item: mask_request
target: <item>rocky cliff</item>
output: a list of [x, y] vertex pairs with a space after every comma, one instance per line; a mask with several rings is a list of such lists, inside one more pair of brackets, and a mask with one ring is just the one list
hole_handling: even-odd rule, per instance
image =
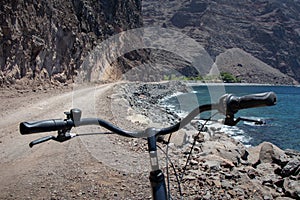
[[[300, 82], [300, 24], [300, 0], [288, 0], [287, 1], [273, 0], [264, 1], [258, 0], [246, 0], [238, 1], [224, 0], [220, 1], [216, 0], [211, 1], [203, 0], [193, 0], [189, 1], [181, 0], [170, 1], [158, 0], [144, 0], [143, 4], [144, 26], [160, 26], [175, 29], [180, 31], [196, 40], [205, 47], [205, 48], [213, 58], [231, 48], [239, 48], [248, 53], [272, 67], [293, 78]], [[252, 81], [246, 75], [246, 82]], [[264, 76], [258, 78], [263, 80]], [[233, 66], [226, 66], [225, 67], [230, 68]], [[234, 65], [238, 65], [237, 61]]]
[[[244, 82], [294, 84], [300, 81], [300, 33], [299, 0], [288, 0], [284, 2], [278, 0], [260, 1], [246, 0], [234, 2], [228, 0], [218, 1], [194, 0], [189, 1], [181, 0], [164, 1], [160, 0], [110, 0], [69, 0], [65, 1], [57, 0], [46, 1], [22, 0], [2, 0], [0, 7], [0, 67], [0, 86], [17, 83], [25, 86], [29, 82], [34, 82], [39, 84], [50, 83], [67, 83], [73, 81], [78, 75], [85, 80], [100, 80], [113, 80], [120, 79], [125, 74], [136, 80], [157, 81], [177, 74], [189, 77], [198, 76], [198, 72], [192, 67], [193, 63], [167, 49], [155, 49], [155, 46], [134, 49], [128, 52], [121, 52], [126, 46], [123, 31], [141, 27], [147, 28], [153, 26], [174, 30], [181, 33], [177, 39], [176, 44], [164, 44], [187, 54], [193, 54], [198, 50], [189, 45], [189, 52], [185, 52], [180, 46], [187, 44], [179, 38], [185, 35], [193, 39], [203, 46], [222, 71], [230, 72]], [[98, 46], [112, 36], [116, 36], [104, 51]], [[139, 41], [134, 38], [129, 38], [129, 46]], [[232, 59], [240, 56], [241, 52], [246, 59], [242, 60]], [[230, 59], [223, 57], [228, 55], [227, 50], [234, 54]], [[159, 42], [161, 34], [158, 30], [155, 36]], [[278, 70], [270, 70], [270, 66]], [[153, 39], [150, 32], [149, 38]], [[205, 64], [209, 63], [207, 58]]]
[[[142, 25], [141, 10], [141, 2], [133, 0], [112, 0], [108, 1], [104, 0], [97, 1], [77, 0], [53, 0], [49, 1], [43, 0], [39, 1], [29, 0], [2, 0], [0, 7], [0, 64], [1, 68], [0, 75], [0, 85], [4, 85], [17, 83], [21, 78], [23, 83], [32, 80], [36, 81], [41, 80], [48, 80], [53, 83], [64, 83], [73, 78], [82, 64], [85, 58], [95, 47], [105, 39], [124, 30], [140, 27]], [[116, 60], [113, 64], [117, 70], [113, 78], [117, 77], [131, 65], [127, 63], [128, 59], [124, 56]], [[138, 54], [132, 51], [130, 58], [134, 61]]]

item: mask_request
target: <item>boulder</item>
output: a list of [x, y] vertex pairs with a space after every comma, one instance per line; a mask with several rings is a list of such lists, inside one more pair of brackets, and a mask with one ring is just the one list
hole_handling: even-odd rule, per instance
[[284, 186], [285, 191], [286, 195], [290, 196], [291, 197], [296, 199], [300, 199], [300, 181], [298, 180], [292, 180], [289, 178], [285, 178], [283, 186]]
[[282, 176], [286, 177], [292, 175], [299, 175], [300, 161], [299, 159], [292, 159], [294, 160], [290, 160], [283, 168], [281, 172]]
[[251, 164], [255, 166], [255, 167], [261, 163], [275, 163], [281, 166], [283, 166], [287, 163], [289, 159], [285, 152], [275, 145], [271, 143], [267, 142], [264, 142], [259, 145], [255, 147], [249, 148], [248, 151], [249, 153], [248, 160]]
[[288, 160], [287, 155], [286, 157], [285, 152], [273, 144], [268, 142], [263, 142], [265, 143], [262, 143], [260, 152], [259, 157], [260, 162], [265, 163], [273, 163], [271, 162], [277, 163], [281, 165], [284, 163], [286, 163]]

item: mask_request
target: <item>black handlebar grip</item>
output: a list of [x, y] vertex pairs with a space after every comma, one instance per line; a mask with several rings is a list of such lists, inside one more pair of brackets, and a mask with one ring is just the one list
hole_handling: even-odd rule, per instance
[[60, 119], [50, 119], [52, 120], [47, 120], [32, 122], [24, 122], [20, 123], [20, 132], [22, 135], [27, 134], [43, 132], [47, 132], [54, 131], [62, 130], [67, 128], [71, 128], [73, 125], [72, 121], [68, 121]]
[[227, 96], [226, 104], [227, 104], [226, 114], [233, 114], [237, 112], [238, 110], [243, 109], [259, 107], [266, 106], [271, 106], [276, 104], [277, 98], [275, 93], [273, 92], [267, 92], [265, 93], [253, 94], [240, 97], [236, 97], [232, 95]]

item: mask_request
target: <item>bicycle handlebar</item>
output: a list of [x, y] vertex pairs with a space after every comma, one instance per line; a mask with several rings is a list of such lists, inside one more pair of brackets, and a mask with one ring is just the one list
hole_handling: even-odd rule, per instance
[[[165, 128], [159, 129], [155, 129], [153, 134], [158, 135], [163, 135], [171, 133], [177, 131], [181, 128], [188, 124], [191, 120], [202, 112], [212, 110], [217, 110], [224, 115], [233, 117], [236, 112], [241, 109], [251, 108], [265, 106], [271, 106], [276, 104], [276, 96], [274, 92], [266, 92], [268, 93], [253, 94], [240, 97], [233, 96], [232, 94], [226, 94], [221, 97], [218, 103], [214, 104], [209, 104], [200, 106], [194, 110], [178, 123], [172, 126]], [[67, 114], [68, 119], [56, 119], [46, 120], [34, 122], [24, 122], [20, 123], [20, 133], [24, 135], [33, 133], [53, 131], [67, 131], [76, 126], [91, 125], [99, 125], [117, 134], [128, 137], [142, 137], [149, 136], [147, 130], [143, 131], [136, 131], [134, 132], [123, 130], [104, 120], [95, 118], [86, 118], [80, 119], [81, 113], [80, 109], [72, 109], [70, 113]]]
[[34, 133], [45, 132], [55, 131], [73, 128], [74, 124], [72, 120], [55, 119], [51, 119], [49, 120], [45, 120], [33, 122], [24, 122], [20, 123], [20, 132], [22, 135]]
[[234, 114], [240, 110], [243, 109], [259, 107], [266, 106], [271, 106], [276, 104], [276, 94], [273, 92], [265, 92], [267, 93], [263, 93], [247, 95], [241, 97], [237, 97], [229, 94], [230, 95], [225, 95], [220, 98], [220, 103], [221, 105], [223, 101], [223, 105], [224, 105], [220, 111], [221, 112], [225, 114]]
[[[128, 137], [147, 137], [148, 141], [148, 150], [150, 157], [150, 162], [152, 171], [150, 173], [150, 181], [153, 195], [153, 199], [167, 199], [167, 193], [164, 175], [162, 171], [159, 169], [156, 145], [156, 140], [155, 136], [168, 134], [177, 131], [186, 125], [191, 122], [191, 120], [201, 113], [206, 111], [217, 110], [226, 116], [223, 124], [230, 125], [234, 125], [243, 118], [234, 119], [234, 115], [238, 110], [242, 109], [266, 106], [271, 106], [276, 104], [276, 96], [274, 92], [255, 94], [238, 97], [228, 94], [224, 95], [220, 98], [218, 103], [199, 106], [190, 113], [178, 123], [169, 127], [160, 129], [154, 128], [149, 128], [143, 131], [138, 131], [134, 132], [123, 130], [104, 120], [96, 118], [85, 118], [81, 119], [81, 110], [72, 108], [70, 112], [65, 112], [66, 116], [66, 119], [55, 119], [32, 122], [24, 122], [20, 123], [20, 134], [26, 134], [53, 131], [58, 131], [58, 136], [48, 136], [32, 141], [29, 145], [30, 147], [50, 140], [54, 140], [59, 142], [63, 142], [79, 135], [77, 134], [70, 133], [71, 128], [86, 125], [99, 125], [117, 134]], [[181, 187], [179, 183], [179, 192]]]

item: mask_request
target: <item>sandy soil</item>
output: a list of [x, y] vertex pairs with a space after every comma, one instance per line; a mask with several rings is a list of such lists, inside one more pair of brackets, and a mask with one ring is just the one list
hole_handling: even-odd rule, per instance
[[[97, 136], [75, 138], [62, 144], [52, 141], [29, 148], [29, 142], [40, 137], [56, 133], [46, 133], [21, 136], [18, 129], [20, 122], [64, 117], [63, 112], [74, 106], [82, 106], [84, 116], [98, 116], [114, 122], [114, 113], [111, 113], [111, 95], [113, 91], [114, 83], [105, 85], [76, 88], [75, 92], [70, 88], [55, 90], [45, 90], [33, 91], [29, 90], [1, 89], [0, 122], [1, 131], [0, 136], [1, 155], [0, 174], [0, 199], [125, 199], [149, 199], [151, 194], [148, 179], [147, 167], [148, 157], [144, 157], [145, 151], [141, 149], [138, 153], [131, 147], [138, 141], [129, 139], [127, 145], [116, 136]], [[99, 132], [105, 132], [105, 130], [97, 128], [91, 129], [79, 129], [74, 131]], [[133, 126], [124, 121], [120, 124], [129, 129]], [[122, 115], [122, 109], [118, 114]]]

